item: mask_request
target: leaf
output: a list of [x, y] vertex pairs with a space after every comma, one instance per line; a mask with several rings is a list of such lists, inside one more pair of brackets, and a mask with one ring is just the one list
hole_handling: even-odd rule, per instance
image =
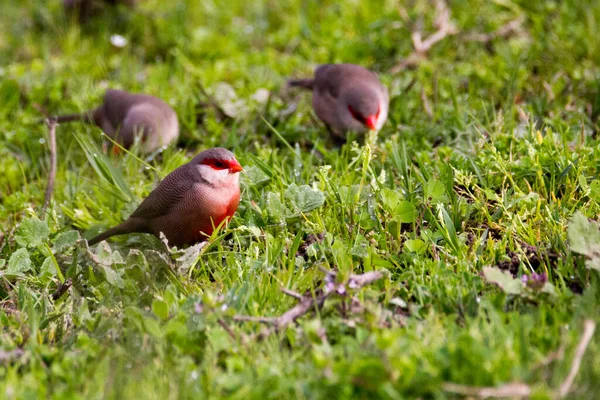
[[403, 196], [397, 191], [387, 188], [383, 188], [380, 192], [382, 203], [384, 209], [391, 214], [394, 214], [394, 212], [400, 203], [403, 199]]
[[115, 286], [121, 289], [124, 288], [124, 284], [123, 280], [117, 271], [116, 271], [110, 267], [102, 265], [99, 265], [99, 268], [104, 272], [105, 278], [108, 283], [113, 286]]
[[244, 179], [247, 180], [250, 186], [260, 187], [270, 181], [271, 178], [260, 168], [256, 166], [250, 166], [244, 168], [245, 173], [243, 175]]
[[56, 268], [54, 263], [51, 257], [46, 257], [41, 266], [39, 276], [42, 278], [47, 277], [52, 278], [50, 277], [55, 277], [57, 274]]
[[600, 270], [600, 228], [598, 223], [589, 221], [584, 215], [577, 211], [573, 216], [568, 227], [568, 233], [569, 243], [573, 252], [584, 255], [589, 258], [586, 262], [586, 267], [593, 269]]
[[63, 232], [58, 235], [54, 241], [53, 247], [54, 253], [61, 253], [75, 245], [80, 236], [79, 232], [74, 230], [68, 230], [70, 231]]
[[407, 201], [401, 201], [396, 208], [393, 213], [398, 222], [405, 223], [413, 223], [416, 219], [417, 215], [417, 211], [415, 206], [411, 202]]
[[148, 266], [147, 260], [143, 253], [139, 250], [135, 249], [131, 249], [126, 257], [125, 263], [128, 269], [138, 268], [142, 270], [146, 270]]
[[155, 315], [165, 321], [168, 317], [169, 312], [167, 303], [165, 301], [157, 299], [154, 299], [152, 303], [152, 310]]
[[596, 202], [600, 202], [600, 180], [596, 180], [598, 179], [592, 181], [589, 187], [590, 189], [590, 197], [593, 198]]
[[73, 131], [74, 135], [84, 152], [89, 163], [101, 179], [109, 185], [110, 192], [125, 202], [131, 202], [135, 197], [129, 186], [125, 181], [121, 172], [118, 168], [113, 165], [109, 158], [100, 151], [90, 137], [86, 135], [81, 135]]
[[195, 265], [199, 258], [200, 252], [202, 248], [206, 246], [207, 242], [202, 242], [183, 250], [181, 255], [176, 259], [177, 263], [177, 267], [180, 272], [183, 273], [187, 272], [189, 269]]
[[443, 203], [447, 203], [449, 199], [448, 198], [444, 184], [440, 181], [435, 179], [431, 179], [424, 185], [424, 195], [426, 202], [430, 199], [436, 202]]
[[415, 221], [417, 216], [416, 207], [411, 202], [404, 200], [400, 192], [385, 188], [380, 191], [383, 208], [392, 215], [397, 222], [402, 223], [411, 223]]
[[143, 317], [143, 324], [145, 332], [149, 334], [155, 338], [159, 339], [163, 337], [163, 333], [159, 324], [154, 318], [150, 317]]
[[314, 210], [322, 206], [325, 200], [324, 194], [318, 190], [314, 190], [307, 185], [302, 185], [299, 187], [293, 183], [288, 186], [285, 192], [285, 198], [288, 199], [295, 213], [306, 213]]
[[18, 275], [31, 269], [31, 261], [29, 255], [29, 253], [26, 248], [18, 248], [11, 256], [8, 262], [7, 268], [5, 272], [6, 275]]
[[427, 245], [423, 240], [419, 239], [410, 239], [405, 241], [404, 246], [407, 251], [412, 252], [419, 254], [423, 254], [427, 249]]
[[290, 212], [286, 206], [282, 203], [278, 195], [272, 192], [267, 193], [266, 205], [266, 209], [269, 215], [269, 219], [280, 222], [284, 222], [286, 218], [291, 216]]
[[522, 281], [514, 278], [507, 272], [503, 271], [498, 268], [494, 267], [484, 267], [483, 272], [485, 279], [490, 283], [495, 284], [500, 287], [501, 290], [507, 294], [512, 295], [519, 295], [523, 293], [525, 287]]
[[356, 242], [352, 248], [350, 252], [353, 256], [361, 258], [365, 258], [369, 256], [369, 248], [368, 243], [365, 237], [361, 235], [357, 238]]
[[16, 241], [20, 246], [27, 247], [35, 247], [41, 245], [46, 238], [50, 235], [50, 231], [45, 221], [41, 221], [36, 217], [32, 217], [22, 221], [17, 230], [15, 236]]

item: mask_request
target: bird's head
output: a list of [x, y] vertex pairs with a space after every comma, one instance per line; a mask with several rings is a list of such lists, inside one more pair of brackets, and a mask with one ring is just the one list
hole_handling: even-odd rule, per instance
[[239, 185], [239, 172], [244, 171], [232, 152], [223, 148], [213, 148], [204, 151], [197, 155], [193, 161], [202, 179], [213, 185], [229, 185], [234, 184]]
[[379, 118], [382, 111], [382, 101], [377, 92], [368, 87], [356, 86], [342, 93], [341, 99], [344, 106], [350, 114], [353, 120], [359, 124], [365, 130], [378, 130]]

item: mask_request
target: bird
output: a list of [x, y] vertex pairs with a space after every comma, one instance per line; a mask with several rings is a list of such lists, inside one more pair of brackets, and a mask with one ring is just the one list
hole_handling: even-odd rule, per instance
[[66, 15], [70, 17], [75, 16], [81, 23], [85, 23], [91, 18], [100, 14], [110, 5], [116, 6], [117, 5], [123, 5], [129, 7], [133, 7], [140, 0], [63, 0], [63, 7]]
[[335, 135], [340, 136], [351, 130], [360, 133], [380, 130], [387, 118], [389, 107], [389, 96], [387, 88], [380, 82], [376, 74], [358, 65], [352, 64], [324, 64], [315, 69], [314, 78], [288, 80], [288, 85], [307, 89], [312, 91], [312, 105], [316, 114]]
[[244, 170], [232, 152], [223, 148], [211, 148], [200, 153], [187, 163], [168, 174], [125, 221], [88, 241], [88, 245], [94, 245], [112, 236], [133, 233], [150, 233], [159, 238], [162, 231], [170, 245], [179, 247], [205, 241], [222, 222], [231, 218], [237, 210], [240, 198], [239, 173]]
[[97, 125], [107, 135], [125, 148], [129, 148], [134, 144], [136, 136], [140, 136], [141, 150], [146, 153], [152, 152], [163, 146], [173, 142], [179, 136], [179, 125], [176, 112], [166, 103], [158, 98], [150, 95], [130, 93], [122, 90], [108, 89], [104, 95], [103, 104], [92, 110], [79, 114], [64, 115], [55, 117], [58, 123], [74, 121], [78, 120]]

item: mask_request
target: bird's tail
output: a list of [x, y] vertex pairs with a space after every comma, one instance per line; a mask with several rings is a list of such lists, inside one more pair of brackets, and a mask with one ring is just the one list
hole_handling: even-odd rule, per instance
[[60, 123], [76, 121], [81, 121], [87, 123], [94, 123], [94, 118], [95, 120], [94, 114], [91, 112], [86, 112], [82, 113], [77, 113], [58, 116], [54, 117], [57, 123]]
[[293, 80], [288, 80], [288, 84], [289, 86], [300, 87], [305, 89], [312, 90], [313, 88], [314, 79], [291, 79]]
[[90, 246], [94, 245], [111, 237], [117, 235], [125, 234], [135, 232], [146, 232], [138, 221], [129, 219], [121, 224], [107, 230], [99, 235], [88, 241], [88, 245]]

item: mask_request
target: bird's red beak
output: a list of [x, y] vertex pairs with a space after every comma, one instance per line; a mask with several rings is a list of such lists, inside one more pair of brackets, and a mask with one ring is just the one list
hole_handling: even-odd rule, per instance
[[376, 130], [377, 122], [377, 116], [375, 115], [371, 115], [365, 119], [365, 125], [371, 130]]
[[231, 173], [235, 173], [243, 171], [243, 169], [242, 167], [237, 160], [234, 160], [230, 162], [229, 167], [229, 172]]

